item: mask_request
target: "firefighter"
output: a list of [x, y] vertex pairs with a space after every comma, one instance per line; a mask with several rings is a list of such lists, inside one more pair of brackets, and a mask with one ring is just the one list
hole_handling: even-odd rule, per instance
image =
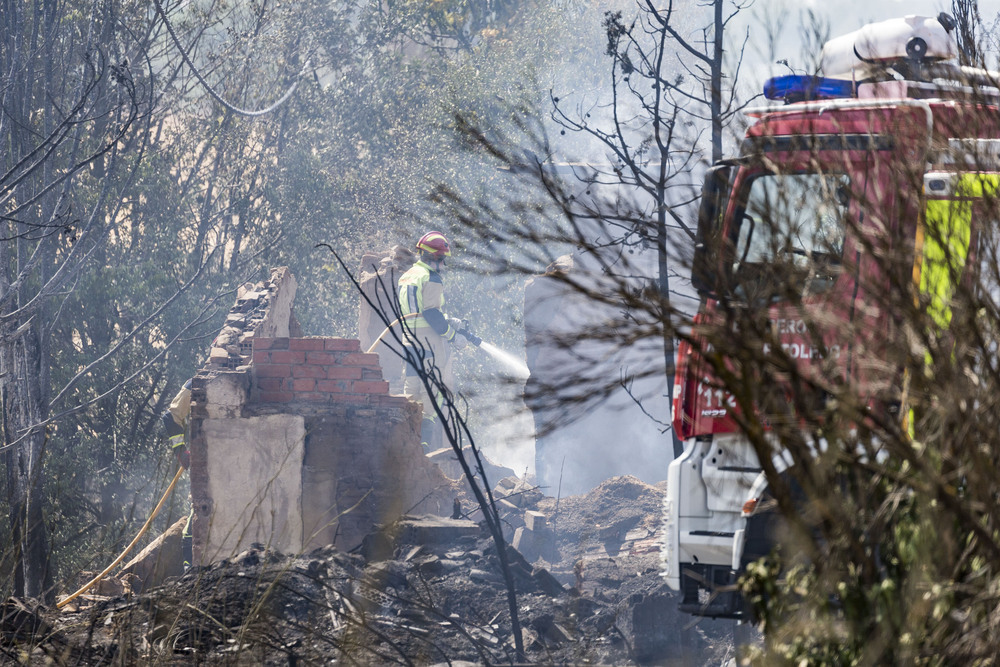
[[[432, 373], [435, 368], [446, 388], [454, 387], [452, 351], [464, 348], [468, 342], [460, 320], [448, 316], [444, 311], [444, 287], [441, 274], [446, 258], [451, 256], [450, 244], [444, 235], [436, 231], [430, 231], [417, 241], [418, 260], [399, 278], [398, 295], [401, 313], [407, 334], [404, 338], [410, 353], [408, 357], [422, 362], [425, 372]], [[425, 450], [433, 450], [443, 445], [442, 428], [437, 422], [435, 404], [442, 405], [443, 396], [439, 389], [432, 398], [426, 391], [417, 368], [411, 363], [407, 363], [404, 392], [419, 399], [424, 407], [421, 437]]]
[[[179, 465], [186, 469], [190, 467], [190, 457], [186, 441], [186, 436], [191, 404], [191, 393], [192, 381], [189, 379], [175, 396], [167, 410], [162, 413], [161, 418], [167, 435], [171, 450], [177, 459]], [[193, 516], [193, 507], [192, 505], [182, 535], [183, 562], [185, 570], [190, 568], [193, 558], [193, 539], [191, 531], [191, 527]]]

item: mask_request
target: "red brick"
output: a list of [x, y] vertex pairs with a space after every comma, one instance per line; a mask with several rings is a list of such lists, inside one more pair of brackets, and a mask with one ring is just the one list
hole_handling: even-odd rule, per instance
[[365, 394], [339, 394], [333, 397], [333, 403], [369, 404], [370, 395]]
[[359, 367], [327, 366], [325, 369], [325, 377], [332, 380], [340, 379], [349, 380], [354, 380], [363, 379], [363, 369]]
[[292, 368], [292, 377], [299, 378], [321, 378], [325, 379], [329, 377], [327, 374], [327, 368], [319, 365], [294, 365]]
[[328, 352], [307, 352], [305, 361], [310, 364], [332, 365], [338, 363], [338, 355]]
[[327, 338], [325, 344], [325, 349], [330, 351], [360, 352], [360, 341], [356, 339]]
[[335, 393], [344, 393], [348, 391], [351, 383], [347, 381], [325, 380], [319, 380], [316, 384], [316, 391]]
[[389, 390], [389, 383], [384, 381], [374, 381], [356, 380], [351, 383], [351, 393], [387, 394]]
[[253, 350], [265, 350], [270, 349], [275, 339], [271, 338], [259, 337], [261, 338], [255, 337], [253, 341]]
[[409, 401], [408, 397], [393, 395], [377, 395], [371, 397], [374, 404], [383, 407], [397, 407], [401, 408], [406, 406]]
[[301, 350], [291, 350], [293, 364], [307, 364], [307, 356], [308, 352]]
[[368, 354], [364, 353], [349, 353], [342, 358], [341, 363], [345, 365], [364, 366], [375, 366], [379, 365], [379, 356], [375, 353]]
[[382, 380], [383, 376], [381, 367], [376, 368], [366, 367], [367, 368], [359, 369], [363, 372], [360, 379], [367, 380]]
[[271, 364], [263, 364], [254, 366], [257, 377], [291, 377], [291, 366], [287, 365]]
[[260, 402], [265, 403], [283, 403], [292, 401], [295, 395], [290, 392], [265, 392], [261, 391], [259, 398]]
[[328, 403], [331, 399], [331, 394], [324, 392], [303, 392], [298, 394], [297, 393], [297, 398], [308, 402], [319, 403]]
[[290, 364], [294, 362], [293, 352], [287, 350], [272, 350], [269, 352], [270, 358], [270, 363], [275, 364]]
[[289, 343], [289, 338], [255, 338], [253, 344], [255, 349], [288, 349]]
[[311, 392], [315, 390], [316, 386], [316, 380], [312, 378], [300, 378], [293, 380], [292, 386], [294, 392]]
[[326, 339], [324, 338], [313, 337], [311, 338], [293, 338], [289, 340], [289, 350], [320, 351], [324, 350]]
[[264, 363], [268, 363], [270, 359], [269, 354], [271, 353], [265, 349], [261, 350], [257, 349], [254, 349], [252, 359], [254, 364]]
[[281, 391], [285, 389], [284, 382], [286, 381], [282, 378], [276, 377], [261, 377], [256, 382], [257, 386], [260, 391], [269, 391], [267, 392]]

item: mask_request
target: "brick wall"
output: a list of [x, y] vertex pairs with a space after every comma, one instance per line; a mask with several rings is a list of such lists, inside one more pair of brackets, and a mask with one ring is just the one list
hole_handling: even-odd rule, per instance
[[391, 395], [376, 354], [363, 353], [358, 339], [300, 336], [292, 311], [296, 282], [287, 269], [275, 269], [268, 281], [244, 287], [212, 346], [209, 362], [194, 378], [190, 421], [191, 481], [196, 559], [205, 563], [229, 557], [256, 541], [290, 553], [332, 543], [345, 550], [355, 547], [376, 524], [392, 522], [404, 512], [448, 515], [457, 488], [424, 453], [420, 445], [421, 406], [404, 396]]
[[384, 380], [378, 354], [362, 354], [359, 341], [354, 339], [309, 337], [305, 338], [254, 338], [252, 359], [256, 393], [253, 398], [262, 403], [283, 403], [300, 402], [325, 404], [340, 403], [373, 405], [402, 406], [403, 396], [389, 396], [389, 383]]

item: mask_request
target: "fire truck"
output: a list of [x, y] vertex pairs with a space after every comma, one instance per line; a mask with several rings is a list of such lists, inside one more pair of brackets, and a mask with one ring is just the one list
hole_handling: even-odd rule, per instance
[[[770, 478], [791, 472], [778, 444], [771, 460], [762, 463], [738, 417], [748, 409], [736, 401], [708, 358], [712, 343], [699, 337], [699, 327], [725, 321], [725, 312], [756, 307], [770, 330], [767, 339], [748, 337], [745, 344], [776, 347], [805, 373], [846, 378], [859, 387], [870, 410], [891, 411], [905, 419], [903, 376], [884, 353], [896, 330], [884, 293], [892, 283], [886, 252], [924, 299], [933, 321], [944, 328], [951, 316], [950, 299], [965, 265], [973, 266], [985, 202], [997, 193], [1000, 180], [1000, 119], [996, 73], [958, 65], [953, 20], [943, 14], [935, 18], [911, 16], [873, 24], [825, 44], [821, 59], [822, 76], [786, 76], [768, 80], [764, 92], [771, 105], [754, 110], [738, 156], [714, 164], [705, 175], [691, 279], [702, 300], [690, 333], [679, 346], [672, 420], [685, 449], [669, 466], [665, 505], [664, 574], [669, 585], [681, 593], [680, 610], [700, 616], [742, 619], [748, 614], [735, 585], [749, 563], [770, 553], [777, 543], [772, 519], [763, 515], [760, 500], [767, 497]], [[768, 430], [769, 414], [756, 421]], [[766, 414], [769, 407], [750, 408]]]

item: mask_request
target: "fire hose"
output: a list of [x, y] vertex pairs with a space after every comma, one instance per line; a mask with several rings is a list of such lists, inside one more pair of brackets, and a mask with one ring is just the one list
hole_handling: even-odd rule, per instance
[[395, 325], [406, 319], [417, 316], [421, 313], [415, 312], [399, 317], [388, 325], [381, 333], [366, 351], [366, 353], [372, 353], [377, 346]]
[[148, 530], [164, 504], [172, 492], [185, 469], [183, 466], [179, 466], [178, 470], [160, 500], [139, 532], [119, 556], [99, 574], [74, 593], [56, 604], [56, 608], [60, 609], [95, 585], [114, 569], [135, 546]]
[[[391, 328], [403, 320], [414, 317], [419, 316], [420, 312], [415, 312], [399, 317], [388, 325], [381, 333], [366, 351], [366, 353], [372, 353], [378, 345], [389, 332]], [[483, 340], [470, 332], [467, 320], [463, 322], [463, 328], [457, 330], [457, 333], [463, 335], [474, 347], [479, 347]]]

